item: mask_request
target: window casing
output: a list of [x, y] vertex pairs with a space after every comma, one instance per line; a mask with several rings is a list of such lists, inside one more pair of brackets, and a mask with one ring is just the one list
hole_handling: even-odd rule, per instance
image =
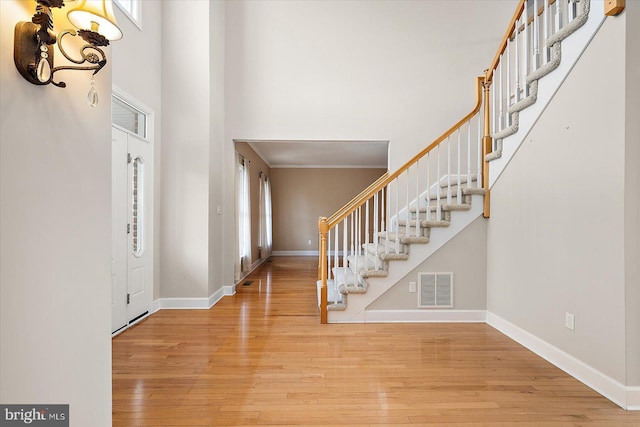
[[114, 0], [114, 4], [141, 30], [141, 0]]

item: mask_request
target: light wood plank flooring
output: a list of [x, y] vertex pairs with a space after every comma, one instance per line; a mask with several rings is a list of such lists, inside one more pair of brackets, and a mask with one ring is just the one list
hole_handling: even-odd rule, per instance
[[238, 286], [236, 296], [226, 297], [210, 310], [163, 310], [113, 339], [113, 426], [224, 426], [247, 425], [359, 426], [380, 425], [514, 425], [525, 426], [604, 425], [640, 425], [640, 413], [626, 412], [579, 382], [485, 324], [377, 324], [319, 325], [315, 291], [316, 259], [303, 257], [276, 257], [247, 279], [254, 282], [248, 286]]

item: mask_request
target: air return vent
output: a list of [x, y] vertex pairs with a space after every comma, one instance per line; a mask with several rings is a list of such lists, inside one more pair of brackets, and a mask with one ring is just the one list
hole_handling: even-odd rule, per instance
[[418, 308], [434, 308], [453, 307], [453, 273], [419, 273], [419, 279]]

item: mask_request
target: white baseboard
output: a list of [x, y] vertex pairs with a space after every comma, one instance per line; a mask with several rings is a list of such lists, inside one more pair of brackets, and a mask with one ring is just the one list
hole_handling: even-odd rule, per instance
[[154, 301], [152, 314], [162, 309], [209, 309], [222, 299], [223, 296], [230, 296], [235, 294], [236, 285], [229, 286], [224, 286], [207, 298], [160, 298]]
[[272, 256], [318, 256], [318, 251], [316, 250], [309, 250], [307, 251], [274, 251], [272, 252]]
[[365, 322], [368, 323], [484, 323], [486, 320], [486, 310], [365, 310]]
[[640, 386], [636, 386], [634, 387], [627, 387], [627, 400], [626, 409], [633, 411], [640, 411]]
[[606, 375], [576, 358], [528, 332], [511, 323], [497, 315], [487, 311], [486, 318], [486, 323], [493, 327], [570, 375], [621, 407], [628, 410], [640, 410], [640, 387], [627, 387], [614, 379]]

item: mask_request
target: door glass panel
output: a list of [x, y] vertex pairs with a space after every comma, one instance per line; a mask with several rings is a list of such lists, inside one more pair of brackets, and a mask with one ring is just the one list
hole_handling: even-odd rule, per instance
[[132, 251], [135, 256], [140, 257], [143, 252], [143, 218], [144, 196], [143, 187], [144, 189], [144, 164], [141, 158], [137, 157], [133, 162], [132, 182], [132, 242]]

